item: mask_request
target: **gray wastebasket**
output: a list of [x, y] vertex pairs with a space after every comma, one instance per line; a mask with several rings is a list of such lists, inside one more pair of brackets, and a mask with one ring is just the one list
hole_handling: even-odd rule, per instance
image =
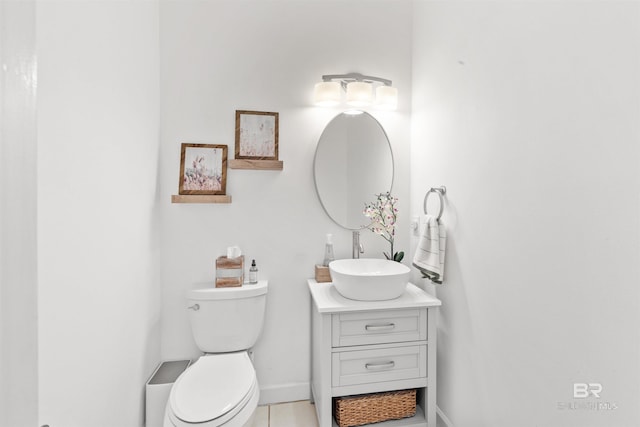
[[191, 362], [190, 360], [179, 360], [175, 361], [166, 361], [161, 363], [156, 369], [146, 384], [146, 416], [145, 427], [162, 427], [164, 418], [165, 407], [173, 384], [180, 375], [187, 369]]

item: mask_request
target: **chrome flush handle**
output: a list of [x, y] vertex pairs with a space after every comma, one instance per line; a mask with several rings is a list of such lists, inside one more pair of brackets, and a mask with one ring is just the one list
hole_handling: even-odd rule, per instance
[[191, 309], [195, 311], [198, 311], [200, 308], [199, 304], [195, 304], [192, 306], [188, 307], [188, 309]]

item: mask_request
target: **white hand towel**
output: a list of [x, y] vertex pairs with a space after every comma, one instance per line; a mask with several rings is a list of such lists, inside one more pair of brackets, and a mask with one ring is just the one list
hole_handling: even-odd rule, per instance
[[444, 225], [439, 222], [434, 216], [427, 215], [425, 228], [420, 238], [413, 261], [413, 265], [426, 277], [435, 283], [440, 284], [443, 282], [446, 240], [446, 231]]

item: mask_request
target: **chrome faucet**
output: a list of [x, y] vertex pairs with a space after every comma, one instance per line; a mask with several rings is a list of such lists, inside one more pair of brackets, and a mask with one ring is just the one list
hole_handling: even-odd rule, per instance
[[356, 230], [352, 232], [353, 243], [352, 244], [352, 258], [356, 259], [360, 258], [360, 254], [365, 252], [364, 251], [364, 247], [360, 242], [360, 232]]

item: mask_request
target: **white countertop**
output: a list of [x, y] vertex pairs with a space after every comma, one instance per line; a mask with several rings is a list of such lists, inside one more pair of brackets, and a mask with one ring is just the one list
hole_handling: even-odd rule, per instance
[[319, 283], [313, 279], [308, 279], [308, 284], [312, 297], [319, 313], [331, 313], [349, 311], [359, 311], [382, 310], [417, 307], [432, 307], [441, 305], [441, 301], [411, 283], [408, 284], [405, 293], [396, 299], [380, 301], [360, 301], [348, 299], [339, 294], [331, 282]]

